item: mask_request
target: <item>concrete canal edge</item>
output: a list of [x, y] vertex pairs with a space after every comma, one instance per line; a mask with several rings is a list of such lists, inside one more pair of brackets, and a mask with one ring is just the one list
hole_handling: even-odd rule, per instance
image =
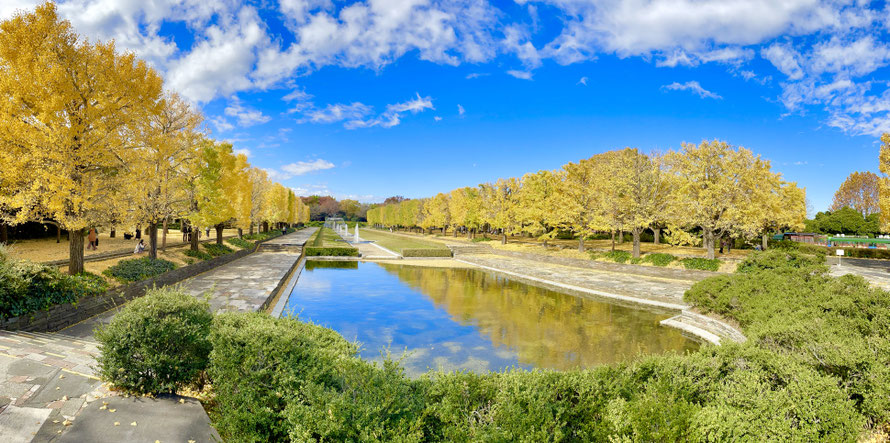
[[674, 328], [693, 336], [702, 341], [717, 345], [723, 340], [742, 342], [746, 340], [745, 336], [735, 328], [723, 322], [696, 313], [690, 310], [691, 306], [677, 303], [672, 303], [646, 299], [587, 288], [521, 274], [492, 267], [477, 264], [472, 262], [454, 258], [455, 261], [497, 273], [509, 276], [534, 285], [566, 292], [603, 298], [618, 302], [621, 305], [636, 307], [644, 306], [649, 308], [678, 314], [672, 317], [661, 321], [661, 325]]

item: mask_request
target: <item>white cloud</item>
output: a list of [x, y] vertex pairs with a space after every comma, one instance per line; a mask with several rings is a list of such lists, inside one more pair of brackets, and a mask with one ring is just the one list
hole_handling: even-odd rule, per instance
[[413, 99], [405, 102], [387, 105], [386, 111], [382, 114], [371, 119], [355, 119], [347, 121], [343, 126], [347, 129], [353, 129], [380, 126], [387, 128], [400, 124], [402, 114], [408, 112], [415, 114], [422, 112], [427, 109], [435, 110], [430, 97], [421, 97], [418, 92], [415, 99]]
[[463, 106], [460, 104], [457, 105], [458, 110], [458, 114], [461, 116], [463, 116], [465, 114], [465, 110]]
[[235, 126], [228, 122], [225, 118], [221, 117], [211, 117], [209, 120], [219, 132], [225, 132], [233, 130]]
[[798, 61], [801, 57], [789, 43], [783, 44], [774, 44], [766, 48], [761, 51], [761, 56], [770, 61], [776, 68], [790, 79], [795, 80], [802, 78], [804, 73]]
[[336, 166], [332, 163], [322, 159], [318, 159], [310, 162], [305, 162], [301, 161], [285, 165], [281, 167], [282, 171], [293, 176], [300, 176], [311, 172], [330, 169]]
[[469, 79], [473, 79], [482, 77], [490, 75], [489, 73], [470, 73], [464, 78]]
[[580, 84], [586, 86], [587, 86], [588, 82], [588, 77], [584, 76], [580, 78], [580, 80], [575, 84]]
[[300, 88], [296, 88], [291, 92], [282, 97], [282, 100], [287, 101], [295, 101], [302, 102], [310, 100], [313, 96], [309, 94], [304, 90]]
[[[498, 9], [491, 0], [358, 0], [350, 3], [330, 0], [284, 0], [247, 4], [233, 0], [57, 0], [60, 15], [71, 21], [78, 33], [89, 39], [114, 40], [119, 48], [133, 51], [165, 75], [167, 86], [197, 104], [245, 91], [263, 90], [292, 84], [294, 79], [328, 66], [380, 70], [405, 55], [444, 65], [483, 64], [501, 56], [515, 58], [521, 68], [507, 72], [517, 78], [530, 79], [547, 58], [562, 65], [593, 60], [604, 54], [642, 58], [661, 67], [693, 67], [708, 63], [726, 64], [730, 74], [765, 84], [774, 76], [782, 90], [778, 98], [789, 112], [807, 112], [812, 106], [828, 113], [827, 123], [850, 133], [874, 134], [888, 126], [887, 87], [879, 70], [890, 64], [887, 34], [890, 30], [890, 7], [862, 0], [515, 0], [522, 8], [515, 17], [507, 13], [517, 8]], [[282, 97], [294, 103], [289, 113], [337, 113], [337, 108], [316, 108], [300, 89]], [[341, 121], [357, 121], [356, 125], [398, 124], [398, 113], [374, 117], [373, 111]], [[43, 0], [1, 0], [0, 18], [9, 17], [16, 8], [31, 8]], [[751, 77], [740, 72], [755, 72], [748, 64], [757, 56], [769, 61], [778, 70]], [[172, 38], [165, 24], [184, 25], [191, 35], [184, 39]], [[283, 19], [287, 32], [264, 20], [274, 14]], [[231, 130], [232, 122], [210, 121], [220, 131]], [[476, 78], [487, 74], [473, 73], [465, 77]], [[546, 34], [538, 25], [548, 22]]]
[[244, 148], [238, 148], [240, 149], [236, 149], [232, 152], [237, 155], [242, 154], [246, 156], [247, 157], [251, 157], [252, 155], [252, 151], [251, 153], [250, 149]]
[[434, 116], [434, 121], [438, 122], [442, 120], [442, 117], [438, 116]]
[[385, 111], [378, 115], [374, 115], [373, 107], [364, 104], [360, 102], [354, 102], [350, 104], [329, 104], [322, 108], [318, 108], [311, 102], [305, 102], [294, 112], [298, 112], [303, 116], [296, 122], [301, 123], [327, 123], [344, 122], [343, 126], [347, 129], [367, 128], [377, 126], [389, 128], [400, 124], [403, 114], [407, 113], [416, 114], [428, 109], [434, 109], [431, 97], [421, 97], [419, 92], [414, 99], [403, 102], [387, 105]]
[[316, 123], [332, 123], [346, 120], [359, 119], [372, 112], [372, 107], [359, 102], [354, 102], [350, 104], [330, 104], [323, 108], [319, 109], [311, 109], [303, 113], [305, 117], [297, 122], [303, 123], [307, 122]]
[[721, 99], [722, 97], [701, 87], [697, 81], [689, 81], [685, 83], [672, 82], [671, 84], [662, 86], [662, 89], [669, 90], [687, 90], [697, 95], [702, 98], [706, 98]]
[[229, 105], [224, 110], [225, 115], [236, 118], [240, 127], [245, 127], [265, 123], [271, 120], [271, 117], [264, 115], [261, 111], [244, 106], [238, 98], [233, 98]]
[[506, 73], [511, 76], [517, 78], [517, 79], [530, 80], [532, 79], [533, 75], [531, 72], [525, 71], [511, 70], [506, 71]]

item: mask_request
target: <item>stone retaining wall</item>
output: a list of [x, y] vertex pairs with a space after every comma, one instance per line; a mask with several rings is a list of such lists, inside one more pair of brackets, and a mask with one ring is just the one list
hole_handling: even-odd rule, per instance
[[53, 306], [49, 310], [32, 313], [27, 315], [0, 320], [0, 329], [5, 330], [38, 331], [43, 332], [55, 332], [75, 324], [141, 296], [149, 289], [156, 287], [161, 287], [177, 283], [212, 269], [229, 263], [244, 257], [256, 251], [260, 245], [253, 248], [242, 250], [172, 270], [153, 278], [114, 288], [101, 295], [83, 298], [74, 303]]

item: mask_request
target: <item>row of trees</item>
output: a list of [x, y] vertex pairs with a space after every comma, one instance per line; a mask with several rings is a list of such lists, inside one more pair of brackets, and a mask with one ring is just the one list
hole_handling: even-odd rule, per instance
[[631, 148], [606, 152], [577, 162], [568, 163], [555, 172], [545, 170], [478, 186], [461, 188], [426, 199], [410, 200], [373, 208], [368, 211], [368, 221], [371, 225], [450, 229], [473, 235], [482, 228], [499, 232], [505, 243], [507, 235], [532, 235], [544, 241], [555, 237], [560, 230], [573, 232], [579, 237], [579, 250], [583, 251], [585, 238], [599, 232], [612, 232], [613, 243], [615, 233], [630, 232], [633, 236], [633, 256], [640, 257], [640, 236], [647, 229], [652, 229], [658, 243], [662, 229], [668, 230], [674, 243], [692, 242], [691, 230], [700, 233], [709, 258], [713, 258], [716, 240], [730, 235], [752, 238], [761, 235], [765, 246], [768, 233], [786, 228], [800, 229], [806, 217], [805, 191], [794, 183], [783, 181], [780, 174], [771, 171], [770, 163], [744, 148], [737, 148], [716, 140], [697, 145], [684, 143], [679, 151], [647, 154]]
[[[14, 224], [30, 221], [51, 221], [69, 231], [69, 273], [83, 272], [84, 230], [90, 227], [140, 225], [147, 227], [150, 257], [156, 258], [158, 225], [174, 218], [185, 219], [193, 228], [216, 227], [217, 242], [221, 242], [223, 226], [230, 223], [243, 230], [271, 223], [293, 223], [309, 220], [308, 209], [297, 195], [280, 184], [271, 182], [263, 170], [250, 166], [244, 154], [234, 154], [232, 144], [212, 140], [201, 128], [203, 117], [176, 94], [164, 91], [162, 77], [134, 54], [117, 52], [113, 42], [90, 42], [77, 35], [68, 22], [59, 19], [54, 3], [46, 3], [30, 13], [20, 12], [0, 25], [0, 215], [5, 223]], [[192, 248], [197, 248], [197, 236], [193, 236]]]

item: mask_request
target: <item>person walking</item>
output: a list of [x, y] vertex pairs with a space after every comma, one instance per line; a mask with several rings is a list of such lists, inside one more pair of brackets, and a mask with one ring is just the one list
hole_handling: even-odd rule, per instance
[[90, 249], [95, 250], [97, 249], [96, 244], [97, 240], [97, 236], [96, 232], [94, 228], [90, 228], [88, 235], [88, 244], [87, 249], [90, 250]]

